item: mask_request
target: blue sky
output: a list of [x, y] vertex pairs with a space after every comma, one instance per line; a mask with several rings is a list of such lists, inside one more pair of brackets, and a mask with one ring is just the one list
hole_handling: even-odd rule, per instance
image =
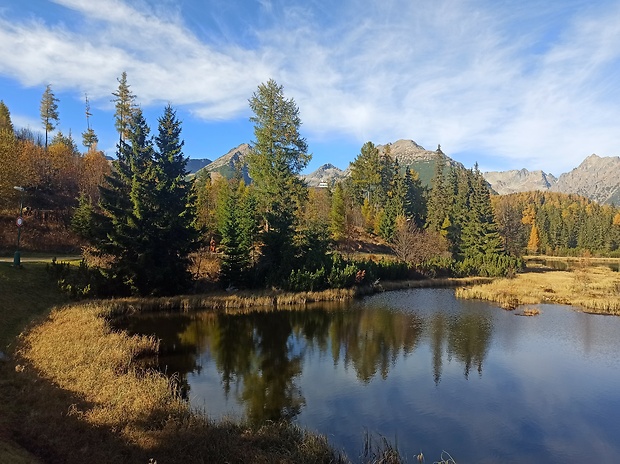
[[469, 167], [477, 161], [483, 170], [540, 169], [557, 175], [576, 167], [587, 155], [620, 156], [620, 0], [293, 0], [52, 0], [0, 0], [0, 98], [9, 106], [15, 126], [40, 130], [39, 103], [46, 84], [50, 83], [59, 100], [60, 130], [79, 139], [86, 126], [83, 97], [87, 93], [91, 102], [91, 123], [100, 139], [99, 147], [113, 156], [117, 137], [114, 131], [112, 95], [124, 70], [153, 130], [167, 102], [174, 105], [182, 122], [186, 156], [214, 159], [253, 137], [248, 100], [259, 84], [273, 77], [299, 105], [303, 133], [313, 156], [308, 172], [328, 162], [345, 169], [368, 139], [378, 144], [409, 138], [432, 150], [440, 143], [445, 153]]

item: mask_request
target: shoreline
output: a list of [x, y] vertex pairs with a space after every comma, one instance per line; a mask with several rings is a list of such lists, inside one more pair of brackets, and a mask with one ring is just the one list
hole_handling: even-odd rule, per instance
[[571, 306], [587, 313], [597, 314], [620, 315], [620, 273], [602, 266], [591, 265], [587, 267], [570, 271], [532, 269], [511, 279], [502, 278], [485, 285], [476, 285], [465, 288], [457, 288], [456, 293], [457, 298], [484, 300], [494, 302], [504, 309], [512, 310], [519, 306], [550, 303]]

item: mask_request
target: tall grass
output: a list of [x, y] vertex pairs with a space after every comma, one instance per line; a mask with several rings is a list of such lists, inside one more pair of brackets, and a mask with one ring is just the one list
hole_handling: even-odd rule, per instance
[[464, 288], [457, 288], [456, 293], [457, 297], [463, 298], [480, 299], [497, 302], [503, 307], [510, 309], [520, 305], [529, 304], [552, 303], [571, 305], [579, 307], [588, 312], [620, 315], [620, 273], [612, 271], [605, 267], [587, 267], [576, 269], [572, 271], [547, 271], [529, 272], [517, 275], [514, 279], [499, 279], [487, 284]]
[[157, 351], [157, 341], [149, 337], [129, 336], [125, 333], [112, 331], [105, 318], [110, 312], [104, 303], [69, 306], [54, 310], [46, 321], [23, 336], [21, 347], [17, 355], [19, 364], [14, 381], [39, 382], [39, 393], [45, 393], [49, 411], [66, 411], [54, 421], [35, 403], [33, 411], [38, 417], [36, 421], [25, 421], [23, 433], [41, 441], [38, 445], [41, 449], [51, 448], [61, 457], [58, 462], [148, 462], [150, 458], [160, 462], [256, 462], [260, 463], [283, 462], [345, 462], [329, 446], [325, 438], [286, 424], [269, 424], [256, 429], [242, 424], [226, 423], [214, 424], [205, 417], [190, 410], [189, 406], [175, 392], [175, 382], [158, 373], [137, 368], [133, 361], [142, 354]]

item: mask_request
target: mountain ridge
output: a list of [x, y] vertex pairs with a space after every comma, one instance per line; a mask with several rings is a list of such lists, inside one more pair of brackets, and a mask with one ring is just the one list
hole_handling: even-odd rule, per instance
[[[572, 170], [557, 177], [541, 170], [530, 171], [526, 169], [484, 172], [483, 176], [493, 191], [501, 195], [529, 191], [551, 191], [570, 194], [578, 194], [603, 204], [620, 204], [620, 156], [602, 157], [592, 153], [578, 166]], [[440, 146], [435, 150], [428, 150], [410, 139], [401, 139], [394, 142], [376, 146], [381, 154], [388, 148], [403, 170], [407, 167], [416, 170], [423, 185], [429, 186], [434, 173], [437, 161], [442, 158], [446, 165], [465, 169], [464, 165], [443, 153]], [[249, 144], [243, 143], [228, 152], [201, 169], [230, 178], [234, 172], [236, 163], [241, 166], [243, 176], [247, 183], [251, 181], [248, 172], [246, 158], [251, 149]], [[350, 175], [349, 166], [344, 170], [330, 163], [326, 163], [310, 173], [301, 176], [310, 187], [328, 187]]]

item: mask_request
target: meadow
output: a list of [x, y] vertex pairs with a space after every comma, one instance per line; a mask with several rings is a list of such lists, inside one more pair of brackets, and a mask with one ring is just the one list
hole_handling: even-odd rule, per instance
[[495, 302], [506, 309], [514, 309], [518, 306], [545, 303], [563, 304], [578, 307], [586, 312], [616, 315], [620, 315], [620, 273], [603, 266], [588, 265], [576, 266], [572, 271], [554, 271], [540, 267], [529, 268], [528, 271], [511, 278], [496, 279], [489, 283], [467, 287], [456, 288], [456, 297], [471, 299], [481, 299]]

